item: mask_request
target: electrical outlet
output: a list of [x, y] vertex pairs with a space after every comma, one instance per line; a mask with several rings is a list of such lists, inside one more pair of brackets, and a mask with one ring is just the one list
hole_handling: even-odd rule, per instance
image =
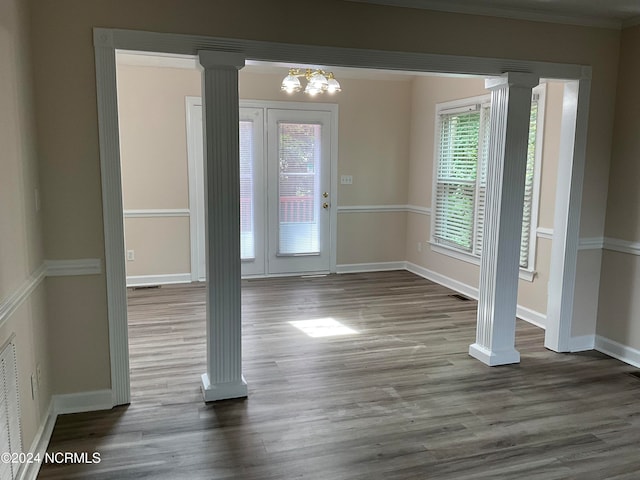
[[135, 259], [135, 251], [133, 250], [127, 250], [127, 261], [134, 261]]
[[419, 253], [422, 252], [422, 242], [418, 242], [417, 245], [417, 250]]
[[351, 175], [341, 175], [341, 184], [345, 185], [349, 185], [353, 184], [353, 176]]
[[41, 207], [41, 202], [40, 198], [39, 189], [36, 188], [34, 192], [35, 202], [35, 209], [36, 213], [40, 211]]
[[42, 382], [42, 372], [40, 364], [37, 364], [36, 367], [36, 374], [37, 382], [38, 386], [40, 386]]

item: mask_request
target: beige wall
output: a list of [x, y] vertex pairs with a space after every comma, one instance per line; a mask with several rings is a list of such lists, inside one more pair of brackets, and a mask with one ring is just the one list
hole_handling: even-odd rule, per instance
[[[603, 230], [612, 131], [620, 33], [612, 30], [492, 18], [328, 0], [310, 18], [307, 10], [287, 0], [270, 1], [240, 0], [232, 2], [202, 2], [198, 0], [167, 0], [162, 2], [113, 0], [31, 0], [33, 7], [31, 19], [33, 44], [38, 140], [42, 158], [40, 171], [46, 208], [45, 220], [46, 254], [51, 259], [104, 257], [94, 57], [92, 43], [93, 26], [164, 32], [188, 33], [294, 43], [547, 61], [591, 65], [593, 69], [587, 157], [581, 231], [583, 236], [600, 236]], [[62, 305], [56, 328], [70, 335], [60, 339], [60, 347], [87, 369], [103, 368], [101, 350], [87, 351], [78, 347], [91, 333], [73, 331], [77, 321], [74, 305], [79, 301], [73, 288], [68, 286], [57, 291]], [[95, 315], [88, 322], [87, 328], [103, 331], [107, 323], [104, 285], [93, 285], [96, 300]], [[67, 390], [85, 390], [90, 385], [84, 376], [74, 379], [69, 372], [65, 385]], [[104, 387], [109, 387], [108, 376], [100, 372], [98, 378], [104, 379]], [[100, 343], [108, 349], [108, 338], [105, 334]]]
[[640, 144], [638, 113], [640, 109], [640, 92], [638, 88], [640, 81], [640, 26], [623, 30], [621, 42], [620, 67], [618, 79], [615, 125], [607, 209], [606, 238], [621, 240], [635, 244], [636, 255], [605, 250], [603, 254], [597, 334], [640, 350], [640, 259], [637, 255], [640, 236]]
[[125, 218], [125, 226], [126, 248], [135, 251], [135, 261], [127, 261], [127, 275], [132, 276], [182, 274], [191, 272], [190, 245], [190, 228], [189, 217], [162, 217], [158, 218]]
[[[430, 77], [417, 77], [413, 83], [411, 135], [411, 146], [408, 196], [411, 204], [431, 208], [433, 175], [435, 120], [436, 104], [448, 101], [488, 94], [484, 87], [484, 79]], [[546, 95], [542, 160], [539, 219], [538, 226], [553, 229], [553, 220], [557, 169], [559, 153], [560, 124], [562, 113], [563, 83], [549, 82], [546, 88]], [[444, 276], [477, 288], [479, 280], [479, 266], [433, 251], [428, 245], [430, 237], [430, 216], [409, 212], [407, 221], [406, 252], [407, 260]], [[542, 314], [546, 314], [547, 290], [552, 240], [538, 238], [535, 262], [536, 275], [533, 281], [520, 280], [518, 298], [519, 304]]]
[[[339, 108], [338, 155], [338, 175], [353, 175], [353, 185], [338, 185], [338, 206], [366, 205], [394, 205], [407, 203], [407, 193], [411, 96], [411, 83], [408, 78], [370, 80], [339, 77], [343, 93], [332, 96], [321, 96], [314, 99], [300, 94], [293, 96], [279, 90], [283, 75], [248, 73], [241, 71], [239, 80], [240, 97], [244, 99], [306, 102], [311, 103], [318, 102], [337, 103]], [[405, 228], [406, 214], [402, 212], [368, 213], [338, 213], [337, 244], [337, 264], [348, 264], [404, 260]]]
[[[43, 263], [41, 212], [36, 211], [35, 190], [39, 188], [35, 125], [34, 125], [29, 43], [27, 35], [28, 20], [25, 3], [17, 0], [0, 0], [0, 234], [0, 308], [4, 306], [26, 281]], [[46, 285], [42, 282], [21, 305], [0, 326], [0, 347], [14, 335], [17, 355], [19, 388], [24, 447], [30, 447], [37, 429], [44, 418], [51, 398], [51, 369], [48, 345], [48, 334], [51, 330], [49, 323], [51, 319], [46, 310]], [[41, 367], [42, 377], [36, 398], [32, 400], [31, 387], [31, 375], [35, 373], [37, 364]]]
[[[201, 75], [195, 70], [118, 64], [117, 74], [118, 88], [118, 104], [122, 174], [123, 202], [126, 217], [126, 210], [152, 210], [189, 209], [189, 204], [185, 96], [201, 96]], [[126, 250], [134, 250], [134, 259], [126, 262], [127, 276], [137, 276], [191, 273], [189, 217], [170, 217], [154, 216], [145, 218], [135, 217], [125, 218], [125, 240]]]
[[[279, 90], [283, 75], [248, 72], [242, 69], [239, 78], [240, 98], [247, 100], [292, 101], [312, 104], [320, 102], [335, 103], [339, 105], [338, 160], [338, 174], [348, 174], [354, 177], [353, 185], [338, 185], [338, 205], [394, 205], [407, 203], [411, 77], [397, 76], [393, 79], [340, 78], [344, 94], [312, 98], [306, 95], [289, 95]], [[118, 65], [118, 87], [124, 210], [188, 208], [187, 149], [185, 96], [200, 96], [200, 71], [161, 67]], [[125, 241], [127, 250], [135, 250], [135, 261], [127, 261], [127, 274], [133, 276], [190, 273], [189, 218], [125, 218]], [[391, 212], [386, 214], [362, 213], [341, 215], [338, 224], [337, 257], [339, 264], [404, 260], [405, 243], [404, 232], [405, 212]]]

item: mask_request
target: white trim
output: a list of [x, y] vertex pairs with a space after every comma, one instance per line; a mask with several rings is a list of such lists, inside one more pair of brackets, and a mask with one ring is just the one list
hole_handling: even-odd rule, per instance
[[[469, 285], [441, 274], [425, 268], [411, 262], [405, 262], [405, 269], [410, 272], [451, 289], [476, 300], [479, 296], [478, 288]], [[547, 316], [546, 315], [523, 306], [518, 305], [516, 313], [517, 317], [540, 328], [545, 329]]]
[[592, 27], [608, 28], [616, 30], [633, 25], [640, 21], [637, 17], [625, 20], [580, 14], [561, 14], [525, 8], [513, 8], [481, 4], [477, 2], [467, 2], [463, 3], [444, 0], [347, 0], [354, 2], [412, 8], [473, 15], [488, 16], [511, 19]]
[[578, 250], [582, 251], [583, 250], [599, 250], [604, 248], [605, 240], [603, 237], [587, 237], [583, 238], [580, 238], [578, 244]]
[[516, 314], [517, 318], [518, 318], [534, 325], [542, 329], [546, 329], [546, 315], [536, 311], [520, 305], [517, 305]]
[[504, 351], [492, 351], [477, 343], [469, 345], [469, 355], [475, 358], [488, 366], [496, 366], [520, 363], [520, 353], [514, 348]]
[[190, 209], [136, 209], [124, 210], [123, 213], [124, 218], [144, 218], [167, 217], [186, 217], [190, 216]]
[[436, 253], [444, 255], [478, 266], [480, 266], [480, 257], [464, 252], [452, 247], [448, 247], [447, 245], [435, 243], [432, 239], [429, 243], [432, 251]]
[[45, 260], [47, 278], [48, 277], [70, 276], [87, 275], [96, 275], [102, 273], [102, 264], [101, 259], [88, 258], [86, 259], [47, 260]]
[[431, 215], [431, 209], [430, 207], [426, 207], [414, 205], [408, 204], [410, 205], [406, 205], [406, 210], [408, 213], [412, 213], [426, 215]]
[[[206, 272], [200, 272], [204, 260], [201, 256], [205, 249], [203, 242], [205, 237], [203, 220], [204, 216], [204, 199], [203, 182], [204, 168], [201, 160], [197, 154], [198, 148], [196, 144], [197, 134], [193, 126], [195, 107], [202, 105], [201, 97], [193, 96], [185, 96], [185, 109], [187, 144], [187, 157], [189, 196], [190, 219], [190, 254], [191, 276], [192, 281], [197, 281], [202, 277], [206, 277]], [[202, 199], [198, 197], [202, 194]]]
[[201, 390], [205, 403], [228, 399], [248, 397], [248, 386], [243, 374], [239, 381], [235, 382], [211, 384], [209, 379], [209, 375], [206, 373], [201, 375]]
[[130, 404], [130, 382], [125, 255], [125, 239], [124, 232], [120, 149], [115, 45], [112, 31], [106, 30], [94, 30], [94, 53], [96, 72], [96, 85], [102, 200], [104, 235], [106, 287], [109, 330], [109, 344], [111, 385], [115, 405]]
[[[440, 244], [430, 242], [431, 249], [436, 253], [444, 255], [478, 266], [480, 266], [480, 257]], [[533, 282], [537, 273], [535, 270], [531, 270], [520, 267], [519, 270], [519, 278], [524, 281]]]
[[526, 271], [535, 271], [536, 265], [537, 241], [537, 227], [539, 220], [539, 210], [541, 190], [541, 176], [543, 157], [545, 131], [547, 87], [544, 81], [532, 89], [532, 97], [538, 95], [537, 104], [538, 108], [536, 118], [536, 133], [533, 184], [532, 186], [533, 192], [531, 203], [531, 215], [529, 229], [529, 246], [527, 267]]
[[[44, 420], [40, 425], [36, 433], [28, 452], [34, 456], [38, 455], [42, 458], [45, 453], [52, 435], [55, 426], [57, 415], [54, 410], [54, 403], [52, 398], [45, 414]], [[42, 462], [35, 462], [31, 463], [25, 463], [23, 467], [18, 473], [17, 480], [36, 480], [42, 464]]]
[[24, 302], [39, 285], [46, 276], [47, 270], [45, 264], [42, 264], [11, 294], [5, 299], [0, 302], [0, 328], [2, 328], [6, 322], [11, 316]]
[[426, 279], [444, 286], [476, 300], [478, 299], [478, 289], [469, 285], [418, 265], [411, 262], [406, 262], [405, 267], [408, 271]]
[[[577, 229], [580, 215], [587, 129], [591, 67], [582, 65], [510, 59], [376, 50], [292, 44], [190, 35], [170, 34], [117, 29], [93, 28], [96, 75], [96, 86], [103, 211], [111, 380], [115, 404], [127, 404], [130, 399], [124, 236], [122, 217], [122, 191], [120, 166], [115, 49], [185, 55], [195, 55], [201, 50], [243, 51], [246, 58], [253, 60], [330, 64], [335, 66], [452, 74], [500, 75], [506, 71], [528, 71], [543, 78], [578, 79], [580, 88], [580, 107], [575, 130], [563, 132], [563, 137], [571, 137], [571, 147], [575, 136], [575, 148], [562, 150], [560, 164], [567, 163], [569, 171], [557, 182], [563, 186], [555, 197], [569, 196], [569, 202], [556, 200], [556, 218], [565, 217], [565, 222], [558, 221], [554, 226], [557, 236], [562, 240], [552, 242], [562, 246], [554, 257], [559, 267], [553, 272], [557, 279], [550, 278], [557, 290], [555, 302], [550, 302], [557, 329], [570, 327], [575, 284], [577, 253]], [[546, 342], [553, 347], [557, 341]], [[567, 81], [568, 86], [578, 82]]]
[[431, 215], [431, 208], [421, 206], [406, 204], [390, 204], [386, 205], [345, 205], [337, 207], [337, 214], [350, 213], [369, 213], [392, 212], [403, 212], [420, 214], [425, 215]]
[[113, 394], [111, 389], [104, 389], [102, 390], [90, 391], [67, 394], [63, 394], [53, 395], [52, 401], [54, 411], [56, 415], [105, 410], [111, 409], [114, 405]]
[[595, 349], [600, 352], [629, 364], [640, 369], [640, 350], [624, 345], [615, 341], [599, 335], [595, 335]]
[[[94, 47], [113, 51], [114, 63], [115, 68], [115, 49], [133, 51], [182, 56], [195, 55], [201, 50], [243, 51], [247, 59], [272, 62], [282, 61], [297, 63], [367, 68], [416, 72], [488, 75], [500, 75], [506, 71], [529, 71], [543, 78], [572, 79], [591, 78], [591, 67], [573, 64], [525, 60], [406, 52], [295, 44], [194, 35], [160, 33], [121, 29], [101, 28], [97, 27], [93, 29]], [[99, 81], [105, 81], [106, 77], [101, 77]]]
[[[582, 78], [578, 81], [567, 81], [564, 86], [560, 145], [554, 211], [554, 238], [552, 243], [547, 302], [547, 327], [545, 337], [545, 347], [557, 352], [568, 351], [572, 328], [577, 277], [578, 248], [586, 156], [587, 132], [591, 83], [590, 78]], [[582, 291], [581, 295], [598, 296], [599, 285], [586, 285], [580, 281], [580, 289], [590, 288], [589, 292]]]
[[[108, 389], [91, 391], [68, 394], [64, 394], [52, 395], [51, 399], [43, 420], [40, 424], [29, 449], [28, 453], [42, 457], [46, 451], [50, 441], [56, 422], [58, 415], [85, 412], [105, 410], [110, 410], [114, 405], [114, 400], [112, 390]], [[40, 470], [42, 462], [25, 463], [18, 473], [17, 480], [36, 480]]]
[[351, 273], [386, 271], [403, 270], [405, 269], [405, 261], [397, 261], [393, 262], [362, 263], [352, 264], [340, 264], [336, 266], [336, 273], [340, 274]]
[[392, 212], [406, 212], [408, 205], [354, 205], [352, 206], [337, 206], [337, 212], [341, 214], [344, 213], [369, 213]]
[[542, 238], [550, 240], [554, 240], [553, 239], [554, 232], [552, 228], [540, 227], [539, 226], [536, 230], [536, 234], [538, 238]]
[[595, 335], [585, 335], [583, 336], [575, 337], [571, 337], [569, 343], [569, 352], [579, 352], [584, 351], [593, 350], [595, 345]]
[[606, 237], [603, 241], [603, 248], [607, 250], [634, 255], [640, 255], [640, 242], [633, 242], [616, 238]]
[[192, 277], [191, 273], [183, 273], [181, 274], [173, 274], [151, 275], [129, 276], [126, 277], [127, 287], [149, 286], [153, 286], [169, 284], [173, 284], [192, 283]]

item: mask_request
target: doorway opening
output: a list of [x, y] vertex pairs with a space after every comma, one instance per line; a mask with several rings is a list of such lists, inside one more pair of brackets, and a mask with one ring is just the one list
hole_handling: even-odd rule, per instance
[[[363, 261], [368, 253], [372, 252], [371, 244], [375, 244], [376, 247], [381, 244], [390, 243], [387, 241], [391, 236], [388, 232], [396, 233], [398, 229], [383, 229], [387, 235], [373, 236], [367, 228], [370, 223], [379, 223], [380, 217], [369, 223], [362, 219], [356, 220], [355, 215], [357, 213], [379, 214], [396, 212], [404, 213], [404, 224], [406, 229], [407, 222], [406, 218], [414, 214], [430, 215], [429, 207], [418, 205], [411, 203], [407, 199], [407, 203], [388, 203], [390, 199], [385, 188], [378, 189], [372, 188], [377, 186], [374, 181], [367, 185], [369, 189], [379, 195], [378, 203], [362, 204], [362, 199], [357, 198], [357, 195], [349, 197], [349, 192], [343, 197], [346, 201], [338, 206], [339, 219], [338, 222], [343, 222], [343, 228], [338, 228], [339, 235], [343, 234], [348, 238], [355, 238], [352, 246], [347, 244], [345, 258], [355, 258], [357, 262], [351, 263], [343, 263], [339, 253], [337, 255], [336, 270], [341, 271], [348, 271], [357, 267], [353, 265], [359, 265], [359, 268], [371, 268], [371, 262]], [[121, 334], [122, 330], [117, 329], [121, 327], [120, 319], [124, 318], [126, 321], [126, 315], [121, 315], [120, 310], [112, 307], [118, 296], [118, 279], [121, 271], [124, 278], [124, 272], [118, 267], [116, 267], [117, 259], [114, 255], [120, 247], [110, 241], [110, 237], [113, 232], [110, 232], [106, 239], [107, 249], [107, 270], [112, 272], [108, 277], [108, 289], [112, 295], [110, 299], [110, 324], [114, 329], [112, 332], [112, 348], [116, 348], [118, 344], [118, 338], [124, 338]], [[116, 403], [122, 402], [128, 395], [127, 389], [122, 380], [127, 378], [123, 374], [121, 356], [116, 352], [112, 352], [112, 360], [118, 365], [114, 365], [112, 369], [113, 374], [114, 396]], [[119, 186], [114, 184], [110, 175], [103, 174], [103, 178], [105, 182], [105, 223], [110, 226], [114, 224], [112, 212], [113, 200], [110, 196], [112, 191], [119, 191]], [[101, 110], [100, 116], [101, 120], [101, 135], [109, 132], [108, 128], [104, 126], [105, 105], [108, 105], [108, 109], [107, 116], [115, 112], [117, 113], [117, 109], [112, 108], [113, 104], [109, 104], [107, 98], [110, 93], [107, 93], [107, 97], [100, 96]], [[108, 142], [102, 152], [103, 164], [103, 172], [107, 172], [113, 164], [111, 159], [114, 153], [111, 148], [114, 144], [118, 146], [117, 142]], [[555, 73], [562, 72], [568, 73], [565, 78], [581, 78], [581, 73], [575, 69], [572, 70], [570, 66], [556, 66], [549, 66]], [[402, 265], [407, 265], [407, 261], [395, 261], [387, 258], [385, 261], [376, 263], [375, 267], [380, 268]], [[385, 177], [385, 183], [393, 182], [404, 175], [385, 175], [386, 171], [381, 167], [378, 173]], [[109, 45], [116, 45], [118, 49], [134, 38], [129, 36], [123, 36], [121, 40], [115, 41]], [[486, 71], [491, 72], [497, 72], [500, 67], [491, 63], [491, 61], [486, 61], [490, 65], [485, 65]], [[352, 234], [354, 230], [365, 232], [361, 235], [368, 241], [361, 241], [362, 237], [358, 238]], [[111, 87], [107, 84], [99, 83], [99, 91], [104, 92], [105, 84], [108, 92]], [[444, 62], [445, 64], [447, 59], [438, 58], [440, 59], [430, 58], [436, 64]], [[99, 60], [97, 64], [101, 65], [99, 70], [103, 67], [109, 69], [109, 64], [108, 60], [104, 65]], [[119, 37], [119, 32], [109, 32], [109, 38]], [[390, 59], [385, 60], [379, 57], [376, 61], [380, 66]], [[101, 59], [103, 52], [99, 49], [103, 46], [96, 45], [96, 49], [100, 52], [97, 58]], [[441, 64], [434, 70], [443, 71], [447, 71]], [[375, 132], [368, 132], [370, 138], [376, 139]], [[385, 161], [379, 164], [369, 165], [374, 167], [385, 166]], [[357, 180], [363, 172], [357, 171], [354, 179]], [[536, 68], [543, 71], [546, 66], [537, 65]], [[402, 59], [402, 61], [410, 65], [411, 59]], [[584, 121], [583, 113], [579, 112], [580, 121]], [[118, 152], [115, 152], [115, 158], [119, 161]], [[573, 94], [577, 94], [577, 88], [573, 88]], [[406, 171], [403, 178], [406, 180], [408, 176]], [[119, 174], [120, 164], [116, 165]], [[100, 71], [99, 72], [99, 78], [103, 78]], [[131, 31], [127, 33], [135, 36]], [[580, 124], [577, 128], [584, 126], [579, 122]], [[454, 71], [457, 69], [454, 68], [448, 71]], [[584, 92], [588, 92], [588, 83], [587, 88]], [[427, 242], [422, 242], [424, 247]], [[118, 258], [124, 258], [124, 251], [123, 255]], [[113, 231], [117, 234], [117, 228]], [[416, 249], [420, 252], [420, 246]], [[409, 247], [405, 250], [409, 253]], [[346, 177], [352, 176], [347, 173]], [[583, 92], [581, 89], [580, 93], [582, 96]], [[427, 54], [422, 57], [429, 57]], [[580, 152], [575, 155], [580, 156]], [[578, 166], [582, 169], [582, 164]], [[565, 291], [560, 295], [565, 295]], [[570, 292], [569, 297], [573, 296]], [[392, 143], [391, 146], [397, 146]], [[384, 57], [381, 53], [379, 56]], [[568, 209], [570, 206], [565, 205]], [[247, 56], [251, 57], [251, 53]], [[564, 256], [564, 252], [560, 253]], [[350, 183], [345, 182], [345, 185]], [[563, 239], [566, 238], [563, 234]], [[315, 58], [321, 58], [321, 56]]]

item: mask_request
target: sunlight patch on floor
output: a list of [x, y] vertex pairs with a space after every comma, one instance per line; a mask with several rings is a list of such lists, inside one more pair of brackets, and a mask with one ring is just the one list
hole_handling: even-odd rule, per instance
[[324, 318], [296, 321], [290, 321], [289, 323], [303, 332], [310, 337], [316, 338], [345, 335], [358, 334], [359, 332], [344, 325], [331, 317]]

